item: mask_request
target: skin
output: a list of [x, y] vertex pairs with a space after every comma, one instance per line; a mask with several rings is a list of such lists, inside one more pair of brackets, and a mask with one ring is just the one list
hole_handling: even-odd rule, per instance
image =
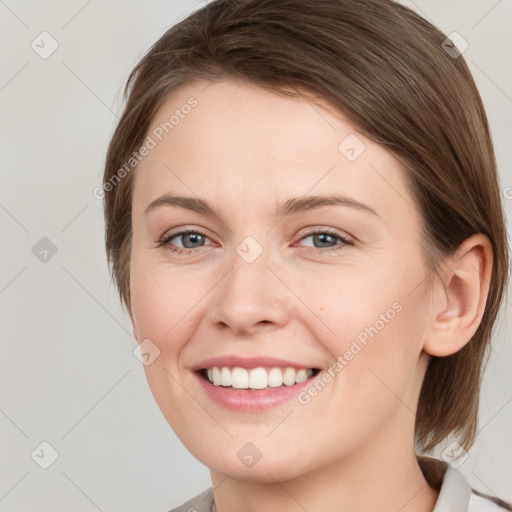
[[[430, 355], [448, 355], [462, 348], [476, 330], [482, 316], [492, 264], [492, 252], [486, 236], [474, 235], [443, 265], [437, 278], [428, 271], [420, 243], [420, 215], [404, 180], [404, 171], [392, 155], [360, 134], [325, 102], [312, 96], [286, 97], [240, 80], [226, 78], [216, 83], [194, 82], [173, 93], [155, 115], [148, 134], [193, 95], [199, 103], [143, 160], [136, 171], [132, 209], [133, 237], [130, 268], [131, 316], [136, 341], [149, 339], [161, 350], [158, 359], [144, 367], [150, 388], [165, 417], [190, 452], [210, 469], [218, 512], [324, 510], [353, 511], [432, 511], [439, 494], [423, 478], [414, 451], [414, 422], [418, 396]], [[307, 406], [293, 399], [267, 411], [243, 412], [226, 409], [207, 398], [190, 368], [207, 358], [229, 354], [248, 356], [264, 355], [304, 362], [306, 366], [327, 370], [363, 329], [374, 324], [396, 302], [402, 308]], [[372, 208], [376, 213], [349, 206], [331, 205], [284, 217], [276, 216], [276, 204], [289, 198], [340, 193]], [[205, 199], [219, 212], [219, 220], [180, 207], [164, 206], [143, 213], [151, 202], [165, 193]], [[367, 149], [352, 163], [337, 148], [349, 134], [355, 134]], [[249, 264], [235, 250], [247, 236], [252, 236], [264, 252]], [[246, 467], [236, 455], [247, 442], [253, 443], [263, 456], [253, 467]], [[207, 237], [192, 240], [178, 236], [161, 248], [157, 243], [184, 228], [196, 229]], [[335, 237], [327, 240], [310, 235], [325, 228], [351, 241], [347, 245]], [[169, 247], [190, 249], [188, 255], [172, 252]]]

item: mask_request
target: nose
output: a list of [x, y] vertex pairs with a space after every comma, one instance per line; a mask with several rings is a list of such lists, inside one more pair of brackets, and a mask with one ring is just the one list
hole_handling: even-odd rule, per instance
[[226, 331], [231, 330], [233, 335], [252, 335], [263, 329], [275, 329], [283, 326], [290, 320], [293, 295], [287, 288], [279, 274], [279, 267], [270, 263], [265, 251], [254, 261], [250, 263], [236, 253], [233, 258], [233, 263], [231, 268], [215, 288], [215, 292], [212, 296], [209, 318], [213, 325]]

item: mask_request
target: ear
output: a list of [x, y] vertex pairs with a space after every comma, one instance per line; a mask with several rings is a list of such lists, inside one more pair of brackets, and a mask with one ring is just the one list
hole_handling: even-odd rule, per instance
[[464, 241], [456, 251], [447, 259], [440, 274], [441, 278], [440, 287], [434, 297], [432, 322], [423, 347], [424, 351], [431, 355], [441, 357], [456, 353], [470, 341], [480, 324], [484, 312], [490, 285], [493, 261], [492, 246], [488, 238], [482, 234], [475, 234]]

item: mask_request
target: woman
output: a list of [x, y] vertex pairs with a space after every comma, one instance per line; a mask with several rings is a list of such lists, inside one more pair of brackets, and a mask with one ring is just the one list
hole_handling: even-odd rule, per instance
[[[167, 421], [193, 455], [210, 469], [213, 487], [175, 510], [231, 512], [236, 510], [441, 511], [512, 510], [506, 502], [473, 491], [457, 468], [476, 438], [480, 371], [489, 349], [491, 333], [507, 285], [508, 248], [495, 161], [486, 115], [467, 65], [451, 40], [411, 10], [388, 0], [215, 0], [170, 29], [135, 67], [126, 86], [127, 104], [109, 147], [104, 178], [107, 253], [120, 296], [129, 312], [151, 390]], [[447, 441], [441, 459], [424, 456]]]

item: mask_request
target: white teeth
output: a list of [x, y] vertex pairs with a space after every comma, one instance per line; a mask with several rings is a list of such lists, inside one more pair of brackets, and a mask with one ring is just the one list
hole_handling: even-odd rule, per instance
[[231, 375], [229, 368], [223, 367], [221, 373], [221, 377], [222, 385], [225, 386], [231, 386], [232, 382]]
[[273, 388], [274, 387], [278, 387], [282, 386], [283, 382], [283, 376], [281, 370], [278, 368], [273, 368], [269, 371], [268, 376], [268, 386]]
[[218, 368], [214, 366], [213, 371], [213, 384], [219, 386], [222, 384], [222, 379], [221, 374]]
[[313, 369], [301, 369], [297, 370], [290, 367], [283, 369], [275, 367], [268, 370], [266, 368], [260, 367], [249, 370], [238, 367], [233, 368], [225, 367], [214, 367], [207, 370], [208, 379], [213, 385], [227, 387], [231, 386], [236, 389], [264, 389], [268, 387], [273, 388], [279, 387], [283, 385], [289, 386], [304, 382], [313, 375]]
[[255, 368], [250, 371], [249, 378], [249, 388], [254, 389], [263, 389], [267, 387], [268, 383], [268, 378], [266, 370], [263, 368]]
[[231, 373], [232, 387], [238, 389], [247, 389], [249, 384], [249, 376], [247, 370], [243, 368], [234, 368]]
[[283, 383], [288, 386], [295, 384], [296, 374], [296, 372], [294, 368], [286, 368], [286, 369], [283, 375]]
[[296, 383], [301, 383], [306, 381], [308, 377], [306, 369], [301, 369], [296, 372]]

